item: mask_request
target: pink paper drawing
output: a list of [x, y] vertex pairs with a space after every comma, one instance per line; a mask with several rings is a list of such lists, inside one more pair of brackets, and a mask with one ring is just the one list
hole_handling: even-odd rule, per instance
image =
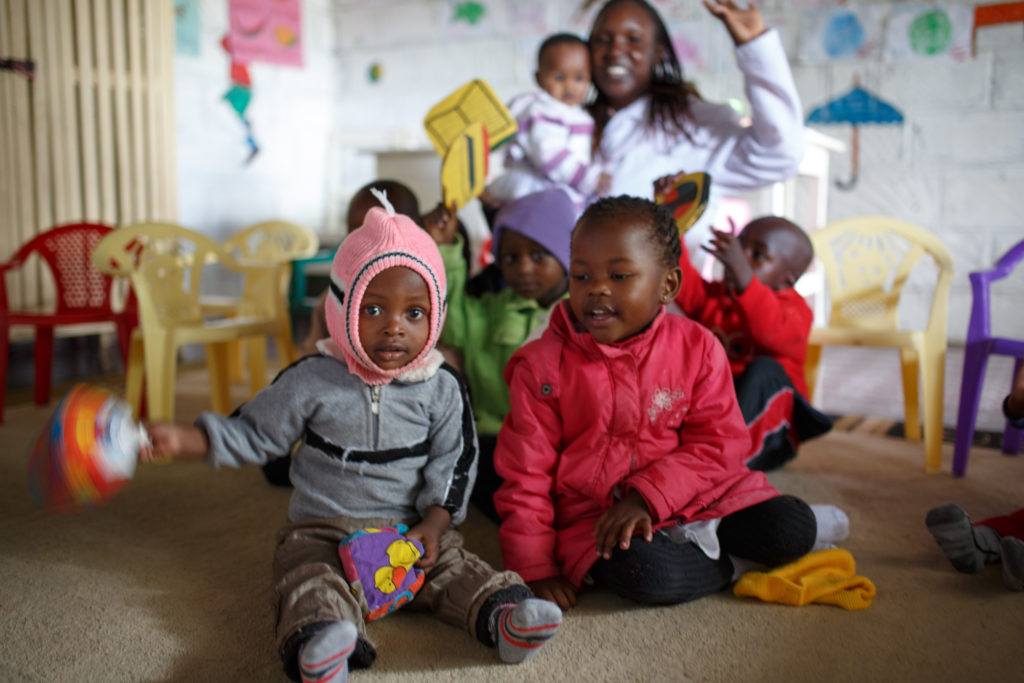
[[299, 0], [231, 0], [229, 13], [230, 17], [230, 33], [233, 59], [245, 64], [256, 61], [288, 66], [302, 66], [301, 15]]

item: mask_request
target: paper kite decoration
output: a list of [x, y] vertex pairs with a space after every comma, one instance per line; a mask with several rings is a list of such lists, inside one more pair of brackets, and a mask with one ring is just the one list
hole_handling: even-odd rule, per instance
[[65, 511], [76, 511], [93, 508], [107, 501], [133, 477], [140, 449], [149, 439], [143, 427], [132, 419], [130, 405], [105, 390], [79, 383], [60, 402], [33, 445], [28, 464], [29, 489], [33, 499], [39, 506]]
[[655, 202], [668, 208], [672, 214], [681, 236], [694, 225], [704, 212], [707, 206], [711, 181], [711, 175], [701, 172], [677, 176], [669, 189], [655, 194]]
[[359, 602], [365, 621], [371, 621], [389, 614], [411, 600], [423, 585], [425, 573], [413, 565], [423, 554], [423, 546], [417, 541], [407, 539], [403, 534], [409, 530], [404, 524], [393, 527], [371, 528], [356, 531], [346, 537], [339, 545], [339, 553], [343, 570], [352, 594]]

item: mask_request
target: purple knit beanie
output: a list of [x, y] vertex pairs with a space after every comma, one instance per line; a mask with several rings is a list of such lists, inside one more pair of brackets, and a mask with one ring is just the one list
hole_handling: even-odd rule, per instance
[[499, 254], [501, 235], [504, 229], [512, 229], [538, 243], [553, 255], [568, 273], [569, 269], [571, 235], [577, 219], [577, 211], [572, 201], [564, 191], [558, 188], [554, 188], [521, 197], [504, 205], [495, 217], [492, 241], [492, 251], [496, 262], [500, 263]]
[[[430, 235], [407, 216], [395, 213], [385, 194], [373, 189], [384, 208], [374, 207], [367, 212], [362, 226], [347, 237], [336, 252], [332, 265], [330, 290], [325, 307], [327, 327], [331, 338], [343, 354], [349, 369], [371, 385], [383, 384], [420, 366], [435, 346], [444, 322], [446, 302], [446, 278], [444, 266], [438, 247]], [[370, 281], [383, 270], [397, 266], [406, 267], [419, 274], [427, 284], [430, 299], [429, 336], [423, 349], [410, 363], [392, 370], [383, 370], [372, 361], [363, 348], [359, 336], [359, 314], [363, 297]]]

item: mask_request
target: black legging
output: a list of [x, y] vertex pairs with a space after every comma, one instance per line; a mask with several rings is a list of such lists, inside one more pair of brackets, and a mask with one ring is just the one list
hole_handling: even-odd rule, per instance
[[678, 543], [657, 532], [650, 543], [639, 537], [634, 537], [628, 550], [615, 549], [610, 559], [596, 561], [591, 570], [592, 577], [624, 598], [647, 604], [673, 604], [690, 601], [718, 591], [729, 585], [733, 572], [733, 565], [728, 554], [773, 567], [791, 562], [809, 552], [815, 540], [816, 522], [813, 512], [805, 502], [793, 496], [781, 495], [732, 514], [722, 519], [717, 531], [721, 549], [720, 559], [708, 558], [699, 547], [689, 542]]

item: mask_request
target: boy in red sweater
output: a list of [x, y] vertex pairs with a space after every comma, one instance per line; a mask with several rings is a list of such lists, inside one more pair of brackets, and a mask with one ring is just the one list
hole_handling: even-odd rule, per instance
[[705, 282], [691, 263], [685, 249], [679, 265], [683, 268], [682, 287], [676, 301], [686, 315], [708, 327], [722, 342], [726, 350], [741, 411], [751, 433], [752, 445], [746, 464], [754, 470], [771, 470], [795, 457], [799, 443], [829, 431], [832, 421], [807, 403], [804, 370], [807, 342], [814, 314], [793, 286], [811, 262], [814, 249], [804, 230], [782, 217], [766, 216], [751, 221], [738, 235], [714, 229], [711, 244], [703, 248], [723, 264], [725, 272], [723, 281]]

